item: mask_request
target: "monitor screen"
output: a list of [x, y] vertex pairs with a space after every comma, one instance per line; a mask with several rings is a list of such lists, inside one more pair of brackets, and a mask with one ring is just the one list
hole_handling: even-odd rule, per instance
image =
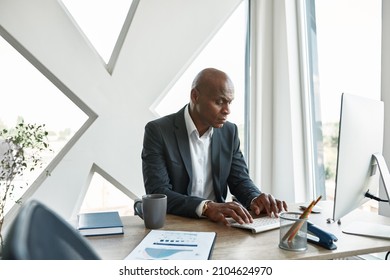
[[379, 188], [380, 172], [375, 168], [376, 162], [373, 158], [373, 154], [381, 154], [383, 145], [384, 121], [384, 105], [382, 101], [365, 98], [348, 94], [343, 94], [341, 101], [340, 122], [339, 131], [337, 164], [335, 194], [334, 198], [333, 221], [337, 221], [344, 216], [369, 200], [365, 196], [367, 191], [374, 195], [378, 193]]

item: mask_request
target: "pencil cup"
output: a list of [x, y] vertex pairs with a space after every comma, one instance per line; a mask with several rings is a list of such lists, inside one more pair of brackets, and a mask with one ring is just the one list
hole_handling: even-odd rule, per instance
[[139, 199], [134, 202], [134, 213], [140, 217], [144, 220], [145, 227], [149, 229], [157, 229], [163, 227], [165, 223], [167, 207], [167, 196], [163, 194], [149, 194], [142, 196], [142, 199]]
[[307, 248], [307, 218], [300, 219], [301, 213], [291, 212], [280, 213], [280, 239], [279, 246], [280, 248], [292, 251], [305, 251]]

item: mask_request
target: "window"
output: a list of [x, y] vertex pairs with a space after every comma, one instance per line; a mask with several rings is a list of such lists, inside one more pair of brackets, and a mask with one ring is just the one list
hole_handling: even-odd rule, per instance
[[325, 191], [327, 199], [333, 199], [334, 194], [337, 151], [338, 131], [341, 95], [344, 92], [380, 100], [381, 73], [381, 0], [332, 0], [324, 1], [308, 0], [306, 4], [306, 12], [311, 15], [311, 20], [307, 20], [309, 33], [312, 35], [310, 44], [315, 47], [309, 47], [309, 60], [312, 65], [311, 72], [311, 81], [314, 85], [311, 92], [312, 104], [316, 116], [312, 121], [314, 126], [315, 138], [320, 144], [316, 145], [317, 162], [321, 163], [323, 159], [325, 182]]
[[134, 214], [133, 207], [134, 201], [122, 192], [97, 172], [94, 172], [88, 189], [80, 209], [80, 212], [92, 212], [105, 210], [106, 211], [118, 211], [121, 216], [129, 216]]
[[128, 12], [132, 3], [132, 0], [118, 0], [114, 1], [104, 0], [85, 0], [81, 1], [69, 0], [61, 0], [82, 30], [105, 62], [108, 63], [112, 54], [115, 45]]
[[[2, 78], [0, 85], [0, 92], [2, 108], [0, 118], [0, 129], [5, 128], [9, 129], [15, 127], [19, 118], [23, 118], [25, 123], [40, 124], [45, 124], [46, 129], [49, 133], [48, 137], [50, 147], [54, 152], [47, 151], [41, 156], [44, 162], [43, 168], [47, 166], [87, 120], [88, 116], [70, 100], [48, 79], [1, 37], [0, 38], [0, 60], [3, 62], [0, 66], [0, 74]], [[12, 200], [17, 201], [25, 192], [27, 188], [23, 187], [26, 183], [29, 188], [44, 169], [36, 169], [34, 172], [25, 172], [24, 178], [15, 178], [15, 185], [20, 187], [15, 187]], [[6, 214], [15, 203], [7, 203], [5, 212]]]

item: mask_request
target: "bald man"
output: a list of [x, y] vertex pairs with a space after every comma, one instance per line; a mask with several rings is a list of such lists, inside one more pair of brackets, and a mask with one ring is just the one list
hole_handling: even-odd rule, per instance
[[[168, 199], [167, 213], [194, 218], [203, 217], [228, 225], [228, 217], [232, 218], [241, 224], [254, 221], [248, 210], [252, 210], [256, 214], [264, 213], [277, 216], [282, 211], [287, 209], [286, 202], [274, 198], [271, 194], [262, 193], [250, 178], [247, 166], [241, 151], [237, 126], [227, 120], [230, 110], [230, 105], [234, 98], [234, 84], [225, 72], [213, 68], [203, 69], [195, 78], [191, 88], [189, 103], [176, 113], [158, 119], [150, 122], [145, 126], [145, 130], [142, 154], [142, 166], [145, 189], [148, 194], [155, 193], [166, 194]], [[228, 188], [238, 202], [226, 201]]]

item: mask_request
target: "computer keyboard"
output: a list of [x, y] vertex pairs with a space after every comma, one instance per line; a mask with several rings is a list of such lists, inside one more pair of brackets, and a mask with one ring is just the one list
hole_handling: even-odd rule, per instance
[[254, 233], [258, 233], [278, 228], [280, 227], [280, 221], [278, 217], [271, 217], [266, 216], [262, 217], [253, 219], [253, 223], [245, 224], [240, 224], [237, 222], [233, 220], [231, 220], [230, 225], [234, 227], [246, 229], [250, 230]]

